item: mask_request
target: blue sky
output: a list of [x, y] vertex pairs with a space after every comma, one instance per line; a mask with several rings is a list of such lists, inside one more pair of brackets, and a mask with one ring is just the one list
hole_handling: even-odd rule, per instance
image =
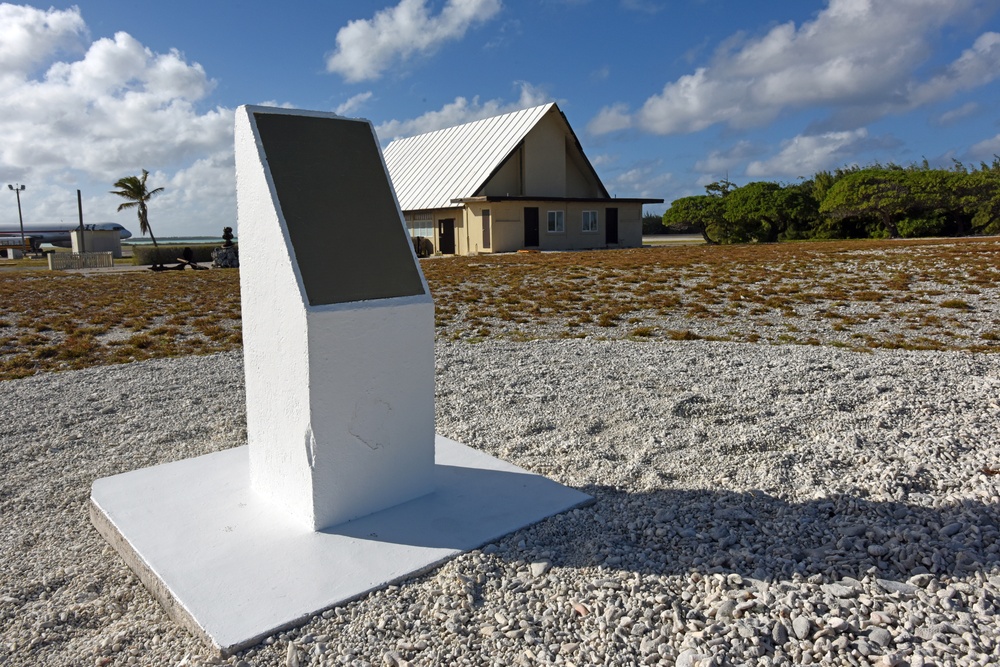
[[[328, 111], [371, 119], [383, 141], [552, 101], [560, 104], [609, 190], [617, 196], [675, 198], [704, 192], [703, 185], [727, 176], [737, 185], [756, 180], [793, 182], [816, 171], [855, 163], [989, 161], [1000, 149], [1000, 0], [769, 0], [754, 2], [691, 0], [411, 0], [296, 2], [173, 0], [168, 3], [83, 2], [36, 5], [0, 4], [0, 183], [24, 183], [25, 222], [76, 221], [76, 188], [82, 189], [86, 221], [118, 221], [135, 229], [134, 214], [114, 212], [119, 201], [106, 193], [118, 177], [150, 170], [150, 184], [166, 190], [149, 208], [156, 235], [217, 234], [236, 219], [232, 139], [233, 110], [241, 104], [270, 104]], [[0, 222], [16, 222], [16, 202], [0, 203]]]

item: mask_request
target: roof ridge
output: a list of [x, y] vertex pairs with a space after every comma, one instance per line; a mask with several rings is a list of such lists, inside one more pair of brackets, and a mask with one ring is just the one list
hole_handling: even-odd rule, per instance
[[454, 131], [477, 124], [501, 118], [538, 110], [548, 106], [557, 107], [557, 102], [548, 102], [543, 104], [485, 117], [459, 124], [424, 132], [406, 137], [402, 137], [392, 140], [389, 145], [396, 142], [400, 142], [427, 136], [437, 133]]
[[[384, 149], [383, 154], [402, 210], [421, 210], [454, 207], [452, 199], [472, 196], [511, 154], [530, 131], [557, 106], [554, 101], [545, 104], [494, 116], [393, 141]], [[433, 173], [428, 174], [426, 165], [434, 165]], [[492, 128], [489, 132], [481, 130], [488, 127]]]

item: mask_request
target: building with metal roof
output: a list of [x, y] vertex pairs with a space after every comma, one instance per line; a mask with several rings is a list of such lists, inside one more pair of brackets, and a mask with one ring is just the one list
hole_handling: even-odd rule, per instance
[[522, 249], [558, 250], [641, 246], [642, 204], [662, 203], [662, 199], [611, 197], [587, 157], [561, 109], [551, 103], [395, 141], [383, 150], [386, 164], [411, 236], [429, 239], [434, 251], [443, 254], [468, 254], [515, 251]]

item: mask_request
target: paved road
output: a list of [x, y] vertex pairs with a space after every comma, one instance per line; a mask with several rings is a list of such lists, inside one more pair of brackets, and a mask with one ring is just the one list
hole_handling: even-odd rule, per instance
[[705, 243], [703, 237], [699, 234], [668, 234], [664, 235], [644, 235], [642, 238], [643, 245], [659, 246], [668, 245], [697, 245]]

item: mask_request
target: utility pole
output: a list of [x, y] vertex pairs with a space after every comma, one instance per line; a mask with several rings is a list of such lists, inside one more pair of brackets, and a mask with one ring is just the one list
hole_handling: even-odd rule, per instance
[[9, 189], [15, 191], [17, 199], [20, 229], [22, 242], [22, 250], [26, 249], [26, 243], [23, 224], [23, 219], [19, 193], [24, 190], [27, 186], [19, 184], [8, 184]]
[[80, 244], [80, 252], [82, 253], [86, 252], [85, 237], [85, 232], [84, 228], [82, 206], [81, 192], [78, 188], [77, 193], [79, 220]]

